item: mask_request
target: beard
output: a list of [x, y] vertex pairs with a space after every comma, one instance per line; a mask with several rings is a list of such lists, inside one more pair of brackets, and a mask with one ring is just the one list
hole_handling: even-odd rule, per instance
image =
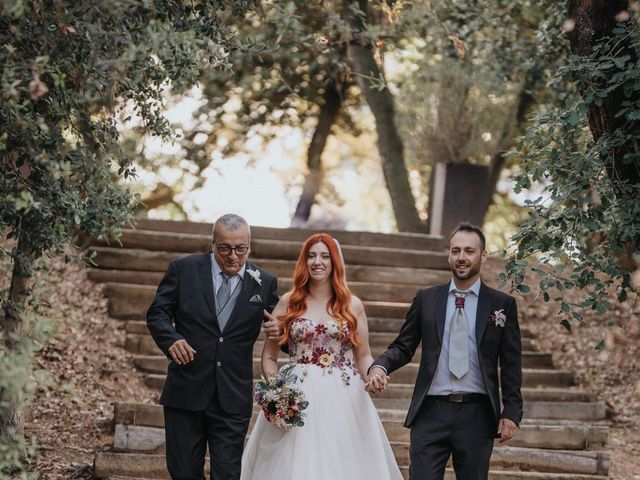
[[450, 266], [450, 269], [455, 278], [459, 280], [465, 280], [472, 277], [480, 272], [481, 263], [479, 262], [475, 264], [469, 264], [468, 271], [464, 274], [459, 274], [454, 266]]

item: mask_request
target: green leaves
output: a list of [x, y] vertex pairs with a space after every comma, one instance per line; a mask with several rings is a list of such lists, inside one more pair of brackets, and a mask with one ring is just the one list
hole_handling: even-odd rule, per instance
[[[545, 301], [553, 300], [559, 304], [561, 324], [570, 330], [572, 322], [581, 321], [583, 310], [590, 309], [603, 316], [613, 307], [609, 299], [614, 293], [620, 302], [626, 301], [629, 293], [629, 272], [621, 266], [621, 261], [640, 237], [640, 185], [612, 172], [614, 156], [623, 154], [625, 164], [638, 160], [637, 142], [640, 98], [636, 93], [640, 87], [640, 70], [629, 55], [620, 53], [620, 45], [629, 37], [634, 45], [640, 41], [640, 29], [637, 22], [629, 22], [626, 28], [599, 44], [592, 57], [570, 56], [554, 77], [552, 87], [565, 95], [557, 104], [540, 111], [512, 154], [522, 154], [523, 163], [521, 175], [516, 178], [516, 192], [536, 187], [544, 189], [544, 196], [528, 203], [529, 215], [513, 238], [514, 250], [507, 264], [507, 279], [515, 286], [520, 285], [529, 271], [539, 277], [539, 287]], [[602, 122], [593, 108], [611, 104], [620, 92], [625, 92], [617, 117], [626, 119], [615, 124], [617, 128], [599, 132], [595, 139], [588, 122], [590, 115], [596, 122]], [[530, 259], [532, 264], [520, 263], [514, 260]], [[563, 294], [573, 289], [571, 296]]]
[[[59, 253], [80, 235], [99, 238], [117, 238], [121, 226], [130, 219], [139, 198], [133, 198], [119, 182], [135, 175], [133, 160], [122, 151], [116, 116], [125, 109], [136, 112], [141, 118], [140, 134], [169, 137], [173, 134], [162, 114], [163, 93], [168, 87], [182, 92], [197, 82], [204, 71], [227, 67], [230, 52], [252, 49], [252, 45], [236, 43], [236, 29], [256, 1], [236, 0], [193, 2], [118, 0], [56, 3], [56, 8], [43, 7], [43, 2], [15, 1], [0, 3], [0, 192], [0, 231], [10, 239], [18, 239], [18, 247], [12, 252], [0, 251], [0, 255], [9, 254], [15, 266], [14, 277], [26, 285], [44, 252]], [[0, 415], [5, 415], [4, 405], [14, 405], [24, 391], [34, 342], [26, 334], [0, 352]], [[18, 435], [10, 446], [0, 446], [0, 475], [20, 465], [21, 440]], [[23, 311], [1, 291], [2, 312], [18, 312], [12, 322], [19, 325], [24, 322]], [[0, 437], [9, 421], [3, 417], [0, 421]], [[25, 302], [32, 300], [20, 290]], [[0, 329], [0, 342], [6, 337]]]

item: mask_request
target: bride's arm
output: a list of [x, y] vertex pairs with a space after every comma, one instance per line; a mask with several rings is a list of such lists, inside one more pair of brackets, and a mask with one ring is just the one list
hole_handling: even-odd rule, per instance
[[369, 343], [369, 335], [367, 319], [362, 303], [359, 298], [353, 296], [351, 307], [357, 318], [357, 333], [360, 345], [354, 349], [356, 365], [359, 372], [364, 381], [367, 382], [367, 373], [369, 368], [373, 362], [373, 359]]
[[[269, 375], [278, 371], [278, 356], [280, 349], [278, 342], [279, 339], [273, 339], [265, 338], [261, 358], [261, 366], [263, 374], [265, 378]], [[277, 321], [277, 317], [285, 313], [288, 302], [289, 294], [285, 294], [280, 299], [278, 303], [269, 318]]]

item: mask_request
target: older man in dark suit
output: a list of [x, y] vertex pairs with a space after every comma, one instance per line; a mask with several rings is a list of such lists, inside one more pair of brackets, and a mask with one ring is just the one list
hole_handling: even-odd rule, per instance
[[[398, 336], [385, 352], [372, 364], [367, 389], [375, 393], [386, 388], [390, 373], [410, 362], [418, 345], [422, 341], [420, 366], [405, 426], [411, 428], [410, 480], [443, 480], [448, 459], [452, 454], [455, 473], [459, 480], [486, 480], [495, 436], [506, 442], [514, 435], [523, 413], [522, 396], [521, 343], [516, 302], [513, 297], [489, 287], [480, 280], [481, 265], [486, 261], [485, 238], [481, 230], [469, 224], [460, 224], [454, 231], [450, 240], [449, 263], [453, 276], [452, 282], [419, 291], [414, 299]], [[502, 409], [500, 403], [499, 384], [502, 392]]]
[[[211, 478], [217, 480], [239, 480], [244, 441], [252, 411], [253, 347], [265, 319], [264, 310], [271, 311], [278, 301], [276, 277], [247, 261], [250, 250], [250, 227], [242, 217], [230, 213], [218, 219], [214, 225], [212, 252], [188, 256], [171, 262], [147, 314], [148, 327], [157, 345], [170, 359], [166, 381], [159, 402], [164, 406], [167, 466], [173, 480], [204, 480], [204, 464], [207, 444], [211, 455]], [[264, 327], [270, 339], [280, 335], [277, 322], [267, 322]]]

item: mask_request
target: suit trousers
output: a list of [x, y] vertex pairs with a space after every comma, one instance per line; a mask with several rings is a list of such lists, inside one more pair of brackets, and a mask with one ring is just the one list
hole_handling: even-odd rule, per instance
[[211, 480], [240, 480], [241, 462], [245, 437], [249, 426], [250, 416], [224, 413], [219, 402], [216, 391], [205, 411], [193, 411], [164, 407], [167, 467], [173, 480], [205, 480], [204, 470], [206, 449], [209, 446]]
[[489, 400], [472, 403], [455, 403], [440, 399], [434, 399], [427, 396], [424, 401], [411, 428], [410, 441], [410, 480], [440, 480], [444, 478], [446, 466], [451, 455], [457, 480], [487, 480], [490, 460], [496, 433], [495, 419]]

